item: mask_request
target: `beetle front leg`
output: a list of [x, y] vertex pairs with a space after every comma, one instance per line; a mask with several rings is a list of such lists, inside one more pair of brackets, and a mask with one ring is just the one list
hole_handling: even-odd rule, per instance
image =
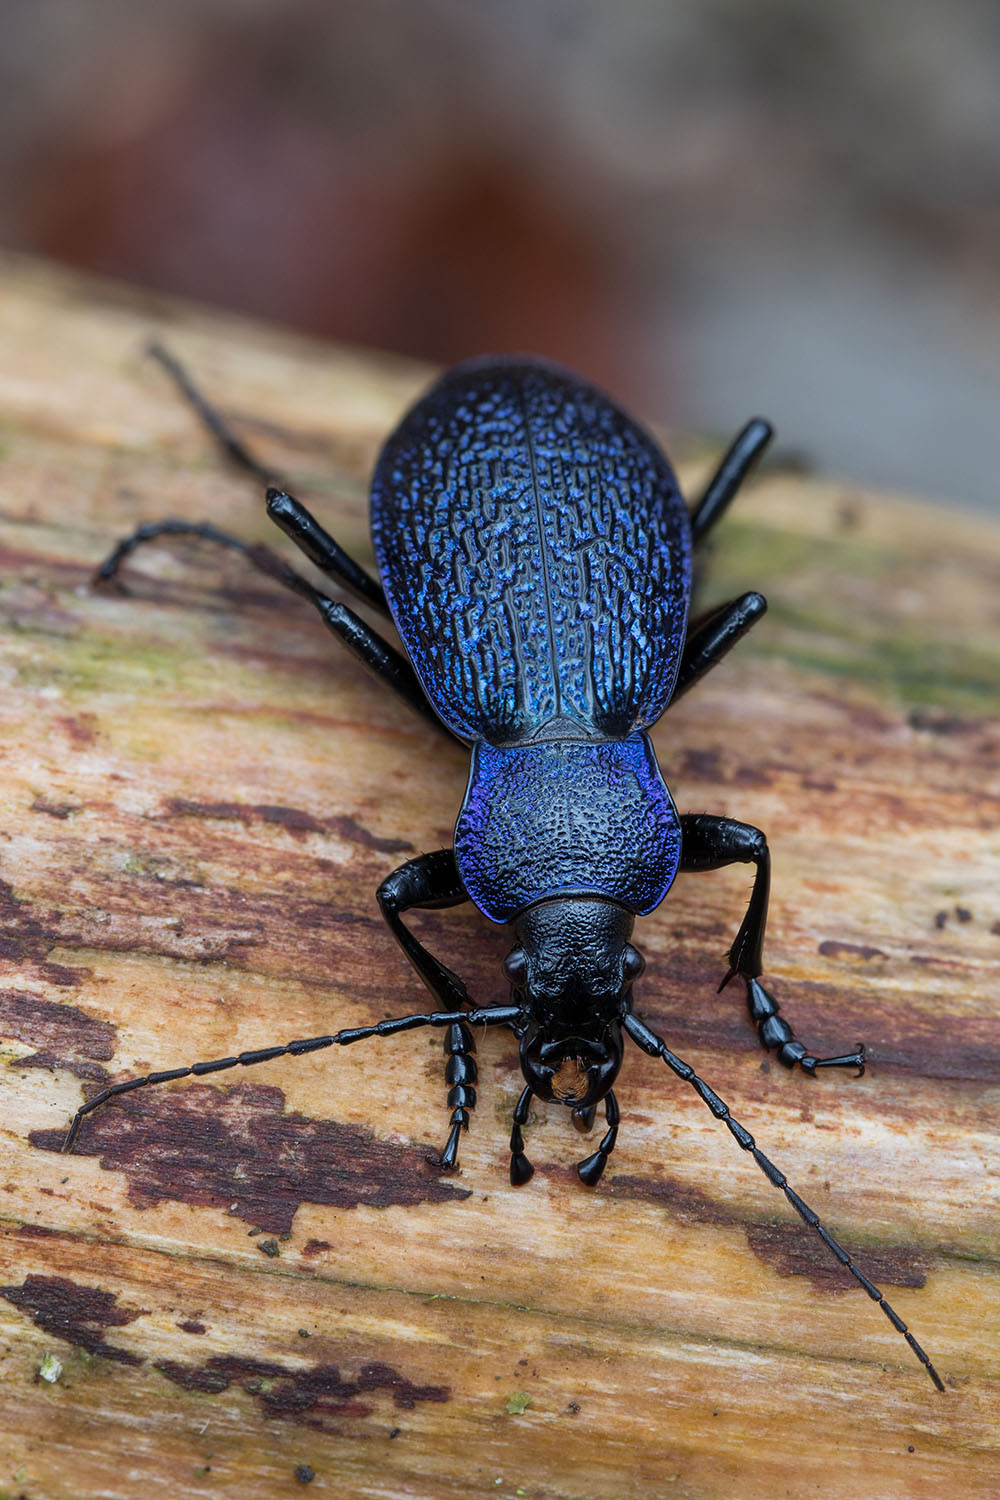
[[681, 817], [682, 839], [681, 871], [701, 871], [719, 868], [735, 862], [753, 862], [756, 868], [754, 884], [747, 911], [728, 956], [730, 967], [719, 989], [737, 975], [745, 981], [750, 1014], [765, 1048], [777, 1051], [779, 1060], [790, 1069], [797, 1064], [812, 1075], [818, 1067], [853, 1066], [862, 1074], [865, 1066], [864, 1049], [860, 1042], [854, 1053], [827, 1058], [814, 1057], [779, 1013], [779, 1004], [758, 981], [763, 968], [762, 953], [768, 908], [770, 877], [770, 856], [766, 838], [758, 828], [724, 817], [691, 814]]
[[[382, 914], [398, 943], [433, 996], [448, 1010], [472, 1005], [463, 981], [423, 947], [403, 923], [401, 913], [413, 909], [443, 909], [469, 900], [457, 870], [453, 850], [440, 850], [416, 858], [397, 869], [379, 886], [377, 897]], [[468, 1128], [470, 1112], [475, 1106], [477, 1069], [473, 1034], [464, 1021], [456, 1021], [446, 1030], [444, 1048], [447, 1057], [446, 1080], [449, 1086], [448, 1103], [452, 1109], [451, 1128], [441, 1159], [442, 1168], [453, 1171], [458, 1165], [458, 1143], [462, 1131]]]

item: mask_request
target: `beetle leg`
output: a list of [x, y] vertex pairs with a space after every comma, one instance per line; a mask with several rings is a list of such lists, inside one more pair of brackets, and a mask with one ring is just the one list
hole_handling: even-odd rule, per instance
[[337, 543], [302, 503], [284, 490], [269, 488], [267, 492], [267, 511], [270, 518], [321, 571], [350, 590], [364, 602], [376, 608], [389, 619], [390, 613], [381, 585]]
[[694, 1071], [689, 1064], [672, 1052], [661, 1037], [631, 1013], [624, 1017], [623, 1024], [628, 1035], [648, 1055], [661, 1058], [674, 1074], [692, 1087], [715, 1117], [724, 1123], [741, 1149], [750, 1153], [769, 1182], [781, 1192], [806, 1225], [815, 1232], [840, 1263], [862, 1287], [870, 1298], [878, 1304], [892, 1326], [901, 1333], [937, 1388], [943, 1392], [945, 1387], [927, 1354], [875, 1284], [856, 1266], [852, 1258], [822, 1224], [818, 1216], [790, 1186], [784, 1173], [759, 1149], [752, 1134], [733, 1117], [727, 1105]]
[[773, 437], [773, 429], [767, 421], [761, 418], [754, 418], [749, 421], [734, 438], [699, 500], [691, 516], [692, 539], [696, 546], [710, 529], [723, 515], [739, 489]]
[[770, 856], [766, 838], [759, 829], [725, 817], [689, 814], [681, 817], [682, 839], [681, 871], [701, 871], [719, 868], [735, 862], [753, 862], [757, 870], [748, 908], [729, 954], [730, 968], [719, 989], [737, 975], [745, 981], [749, 1011], [765, 1048], [777, 1051], [779, 1061], [791, 1069], [797, 1064], [812, 1075], [818, 1067], [853, 1066], [862, 1074], [865, 1066], [864, 1047], [860, 1043], [853, 1053], [827, 1058], [816, 1058], [794, 1034], [790, 1026], [779, 1014], [779, 1004], [758, 981], [763, 968], [762, 953], [768, 908], [770, 877]]
[[468, 1010], [421, 1013], [386, 1019], [372, 1025], [345, 1029], [334, 1034], [293, 1041], [286, 1045], [245, 1051], [240, 1054], [129, 1079], [102, 1090], [77, 1110], [61, 1147], [62, 1152], [71, 1151], [83, 1118], [111, 1099], [146, 1086], [160, 1084], [191, 1076], [199, 1077], [241, 1066], [245, 1067], [270, 1061], [280, 1057], [302, 1055], [337, 1045], [344, 1046], [374, 1037], [386, 1037], [423, 1026], [452, 1028], [455, 1024], [512, 1025], [520, 1015], [518, 1008], [511, 1006], [494, 1006]]
[[768, 602], [759, 592], [748, 592], [694, 623], [688, 632], [671, 700], [671, 704], [691, 688], [728, 653], [766, 611]]
[[[401, 913], [413, 909], [442, 909], [468, 901], [451, 850], [441, 850], [418, 857], [397, 869], [380, 884], [377, 897], [382, 914], [401, 948], [430, 991], [444, 1006], [455, 1007], [471, 1004], [464, 982], [422, 946], [402, 921]], [[468, 1128], [470, 1113], [476, 1102], [477, 1070], [474, 1037], [465, 1021], [456, 1021], [445, 1034], [446, 1080], [449, 1086], [448, 1103], [452, 1109], [451, 1128], [441, 1159], [442, 1167], [450, 1171], [458, 1166], [458, 1145], [461, 1132]]]
[[612, 1090], [605, 1097], [605, 1112], [608, 1128], [596, 1151], [577, 1165], [577, 1173], [583, 1183], [589, 1187], [595, 1186], [601, 1178], [617, 1139], [620, 1117], [619, 1106]]
[[527, 1122], [530, 1104], [533, 1094], [530, 1086], [526, 1086], [520, 1096], [514, 1111], [510, 1141], [510, 1181], [513, 1186], [522, 1186], [530, 1180], [534, 1173], [534, 1167], [524, 1153], [522, 1126]]

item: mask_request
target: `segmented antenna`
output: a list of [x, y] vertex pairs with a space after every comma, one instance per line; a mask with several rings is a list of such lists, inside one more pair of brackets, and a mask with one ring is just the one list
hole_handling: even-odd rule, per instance
[[814, 1230], [826, 1246], [880, 1308], [894, 1328], [901, 1333], [937, 1388], [944, 1393], [945, 1387], [929, 1357], [881, 1292], [857, 1267], [850, 1256], [822, 1224], [817, 1215], [789, 1185], [786, 1177], [757, 1146], [754, 1138], [731, 1114], [727, 1105], [694, 1071], [688, 1064], [674, 1054], [661, 1038], [633, 1015], [624, 1017], [624, 1027], [635, 1043], [649, 1055], [661, 1058], [676, 1075], [692, 1087], [717, 1119], [722, 1120], [740, 1147], [750, 1153], [768, 1180], [780, 1190], [805, 1223]]

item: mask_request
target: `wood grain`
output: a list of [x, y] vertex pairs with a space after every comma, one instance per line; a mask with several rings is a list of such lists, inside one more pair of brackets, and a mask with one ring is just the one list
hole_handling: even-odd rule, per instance
[[[519, 1192], [508, 1187], [506, 1139], [520, 1077], [510, 1036], [482, 1040], [480, 1104], [455, 1178], [433, 1166], [447, 1127], [439, 1039], [421, 1033], [134, 1095], [88, 1121], [76, 1156], [57, 1155], [58, 1137], [83, 1096], [106, 1081], [406, 1012], [424, 998], [377, 915], [376, 882], [411, 853], [447, 844], [464, 785], [464, 761], [345, 657], [306, 607], [215, 550], [174, 544], [137, 555], [124, 596], [94, 594], [89, 572], [123, 531], [165, 515], [214, 520], [253, 540], [273, 539], [254, 485], [229, 472], [143, 346], [154, 333], [179, 352], [270, 464], [290, 478], [347, 547], [367, 559], [365, 482], [378, 443], [427, 373], [11, 260], [0, 279], [0, 602], [2, 613], [0, 920], [3, 1125], [0, 1134], [0, 1497], [262, 1496], [308, 1493], [373, 1497], [477, 1497], [880, 1500], [999, 1494], [997, 1158], [1000, 954], [1000, 529], [995, 522], [772, 470], [748, 491], [721, 530], [706, 579], [711, 599], [761, 587], [772, 603], [767, 620], [654, 733], [679, 808], [729, 813], [765, 827], [775, 855], [767, 972], [799, 1034], [825, 1052], [868, 1043], [869, 1075], [811, 1080], [768, 1065], [733, 991], [715, 992], [748, 889], [746, 870], [683, 878], [638, 936], [650, 964], [636, 996], [643, 1015], [712, 1083], [912, 1325], [947, 1381], [940, 1396], [876, 1308], [844, 1276], [690, 1091], [632, 1048], [621, 1079], [622, 1140], [600, 1190], [582, 1190], [572, 1166], [588, 1150], [559, 1108], [539, 1106], [527, 1133], [536, 1178]], [[480, 1002], [501, 1000], [504, 935], [464, 909], [420, 919]], [[708, 456], [689, 441], [681, 477], [693, 488]], [[63, 1364], [54, 1384], [39, 1376], [47, 1352]]]

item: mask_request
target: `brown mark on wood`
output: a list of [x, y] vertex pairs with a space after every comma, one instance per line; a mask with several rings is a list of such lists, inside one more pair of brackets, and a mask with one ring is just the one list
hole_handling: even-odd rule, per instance
[[81, 804], [65, 803], [57, 803], [40, 796], [31, 803], [31, 811], [42, 813], [59, 820], [66, 820], [73, 814], [83, 810]]
[[92, 747], [97, 742], [97, 715], [91, 712], [81, 712], [77, 714], [58, 718], [56, 722], [65, 732], [74, 749], [84, 749]]
[[878, 958], [888, 957], [883, 951], [875, 947], [834, 940], [824, 940], [818, 946], [819, 953], [825, 956], [835, 958], [857, 958], [865, 961]]
[[258, 823], [278, 825], [293, 835], [303, 835], [310, 832], [333, 833], [343, 839], [380, 852], [392, 853], [411, 851], [414, 847], [410, 841], [374, 835], [351, 816], [336, 815], [321, 819], [303, 810], [276, 805], [258, 804], [252, 805], [235, 802], [203, 803], [180, 798], [170, 798], [167, 804], [167, 816], [187, 816], [213, 820], [238, 821], [246, 825]]
[[52, 1336], [80, 1348], [93, 1355], [99, 1355], [126, 1365], [139, 1366], [144, 1361], [132, 1352], [107, 1342], [102, 1335], [105, 1328], [126, 1326], [147, 1313], [149, 1309], [120, 1307], [115, 1294], [96, 1287], [81, 1285], [65, 1277], [31, 1274], [21, 1286], [0, 1286], [0, 1293], [7, 1301], [27, 1313], [34, 1323]]
[[114, 1057], [116, 1028], [111, 1024], [93, 1017], [73, 1006], [50, 1001], [30, 991], [4, 990], [0, 992], [0, 1035], [20, 1041], [37, 1049], [32, 1056], [18, 1059], [17, 1067], [54, 1067], [66, 1069], [81, 1078], [104, 1084], [108, 1072], [98, 1064]]
[[347, 1417], [367, 1417], [375, 1409], [372, 1403], [357, 1398], [385, 1391], [398, 1409], [413, 1410], [419, 1402], [444, 1403], [450, 1399], [450, 1388], [442, 1385], [417, 1385], [387, 1363], [364, 1364], [354, 1378], [345, 1378], [337, 1365], [323, 1364], [297, 1369], [275, 1362], [230, 1355], [212, 1357], [201, 1366], [163, 1359], [153, 1366], [170, 1381], [187, 1390], [215, 1394], [225, 1391], [236, 1381], [256, 1399], [265, 1418], [287, 1420], [323, 1431], [335, 1430], [335, 1424]]
[[[749, 1223], [742, 1211], [734, 1211], [691, 1186], [669, 1178], [658, 1179], [636, 1176], [617, 1176], [609, 1183], [608, 1190], [615, 1195], [668, 1205], [671, 1212], [681, 1219], [718, 1226], [733, 1226], [742, 1230], [753, 1253], [782, 1276], [804, 1275], [820, 1291], [838, 1294], [858, 1287], [856, 1280], [825, 1249], [812, 1229], [800, 1222], [768, 1220]], [[862, 1253], [865, 1273], [878, 1283], [904, 1287], [923, 1287], [929, 1263], [917, 1250], [908, 1246], [884, 1247]]]
[[[99, 1156], [102, 1169], [126, 1174], [130, 1203], [147, 1209], [162, 1201], [179, 1201], [203, 1206], [226, 1207], [236, 1217], [271, 1234], [289, 1233], [301, 1202], [353, 1208], [442, 1202], [467, 1198], [471, 1193], [433, 1176], [434, 1159], [427, 1149], [381, 1141], [367, 1128], [283, 1112], [285, 1095], [279, 1088], [245, 1082], [228, 1089], [202, 1084], [167, 1090], [153, 1088], [110, 1105], [84, 1120], [75, 1149], [77, 1155]], [[32, 1131], [31, 1144], [48, 1151], [60, 1151], [65, 1130]]]
[[36, 913], [32, 903], [17, 896], [9, 883], [0, 879], [0, 958], [19, 960], [27, 958], [45, 958], [59, 940], [59, 934], [52, 929], [52, 924], [59, 922], [61, 914], [56, 911], [47, 911], [44, 923]]

